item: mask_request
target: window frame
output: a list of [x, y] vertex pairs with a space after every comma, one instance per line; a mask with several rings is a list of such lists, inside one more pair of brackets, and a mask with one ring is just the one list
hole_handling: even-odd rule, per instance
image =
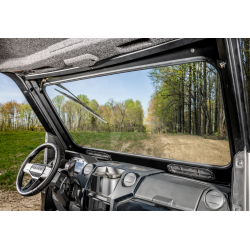
[[[150, 162], [154, 161], [158, 161], [162, 163], [166, 163], [166, 167], [169, 164], [174, 164], [197, 167], [200, 168], [216, 169], [220, 170], [232, 168], [233, 156], [233, 143], [231, 131], [230, 126], [228, 119], [228, 113], [223, 80], [222, 74], [220, 69], [214, 61], [210, 58], [202, 56], [195, 57], [173, 60], [160, 62], [156, 62], [152, 63], [129, 67], [125, 67], [121, 69], [117, 69], [113, 67], [111, 69], [97, 70], [94, 72], [84, 72], [75, 76], [66, 76], [49, 79], [44, 83], [42, 87], [44, 95], [56, 114], [62, 125], [67, 132], [71, 140], [74, 145], [74, 148], [83, 149], [85, 154], [87, 150], [98, 152], [102, 152], [111, 155], [112, 160], [114, 155], [118, 155], [120, 159], [125, 159], [128, 157], [134, 157], [138, 158], [143, 159]], [[140, 155], [129, 153], [110, 150], [88, 147], [79, 145], [75, 142], [67, 128], [60, 117], [46, 91], [46, 87], [53, 85], [56, 85], [60, 83], [67, 83], [79, 80], [94, 78], [122, 73], [129, 72], [137, 71], [147, 69], [151, 69], [154, 67], [160, 67], [173, 66], [183, 64], [193, 63], [194, 62], [206, 62], [212, 65], [216, 69], [219, 76], [222, 96], [224, 107], [226, 122], [228, 133], [228, 140], [230, 152], [230, 162], [226, 165], [222, 166], [195, 162], [184, 161], [176, 160], [168, 158], [163, 158], [145, 155]], [[137, 164], [140, 165], [145, 165], [143, 164]], [[126, 160], [123, 161], [127, 162]]]

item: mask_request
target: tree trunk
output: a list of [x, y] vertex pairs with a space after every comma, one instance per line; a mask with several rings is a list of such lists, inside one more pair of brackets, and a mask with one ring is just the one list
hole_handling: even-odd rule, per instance
[[214, 118], [214, 133], [218, 132], [218, 95], [219, 81], [219, 77], [217, 73], [217, 77], [215, 85], [215, 103]]
[[210, 74], [208, 88], [208, 92], [209, 104], [208, 119], [209, 120], [208, 125], [207, 133], [210, 134], [212, 134], [212, 112], [211, 97], [212, 82], [211, 79], [211, 72]]
[[191, 73], [192, 73], [191, 71], [192, 67], [191, 69], [191, 64], [189, 64], [189, 81], [188, 96], [188, 129], [187, 133], [190, 134], [191, 134], [191, 96], [192, 80]]
[[178, 132], [181, 132], [181, 88], [180, 83], [178, 84], [179, 98], [178, 113], [178, 127], [177, 125], [178, 129]]
[[198, 78], [197, 97], [198, 114], [197, 123], [197, 135], [201, 135], [201, 88], [202, 84], [201, 77], [201, 67], [202, 63], [198, 63], [199, 69], [198, 74]]
[[196, 74], [196, 70], [195, 66], [196, 67], [195, 63], [193, 63], [193, 78], [194, 94], [193, 105], [194, 109], [193, 114], [194, 118], [193, 119], [194, 123], [193, 121], [193, 134], [196, 135], [197, 133], [197, 105], [196, 101], [197, 97], [196, 98], [197, 93], [197, 89]]
[[181, 122], [181, 132], [184, 133], [185, 122], [184, 119], [184, 106], [185, 102], [184, 98], [185, 98], [184, 94], [184, 90], [185, 76], [185, 69], [183, 64], [182, 69], [182, 79], [181, 94], [182, 95], [181, 98], [182, 96], [181, 101], [181, 115], [182, 113]]
[[207, 120], [206, 122], [207, 118], [206, 116], [207, 106], [207, 77], [206, 66], [206, 62], [204, 62], [203, 65], [204, 69], [203, 67], [203, 77], [204, 81], [203, 92], [203, 96], [202, 100], [203, 104], [203, 120], [202, 131], [202, 135], [206, 135], [206, 130]]

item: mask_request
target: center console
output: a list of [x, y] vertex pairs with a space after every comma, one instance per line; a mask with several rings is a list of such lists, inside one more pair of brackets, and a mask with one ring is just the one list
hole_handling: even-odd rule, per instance
[[121, 179], [122, 174], [125, 170], [115, 168], [113, 167], [106, 166], [102, 167], [98, 167], [95, 171], [91, 176], [88, 190], [86, 191], [88, 202], [87, 206], [88, 210], [110, 210], [110, 207], [111, 197], [118, 183]]

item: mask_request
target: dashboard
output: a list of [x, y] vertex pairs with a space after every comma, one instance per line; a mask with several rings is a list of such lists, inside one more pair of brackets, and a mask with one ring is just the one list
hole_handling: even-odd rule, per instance
[[203, 181], [196, 180], [168, 173], [162, 170], [131, 164], [121, 162], [107, 161], [98, 161], [94, 157], [73, 152], [68, 151], [67, 156], [69, 159], [65, 161], [64, 168], [60, 168], [51, 183], [52, 197], [56, 210], [91, 211], [191, 211], [199, 210], [202, 211], [225, 211], [230, 210], [229, 206], [230, 188]]

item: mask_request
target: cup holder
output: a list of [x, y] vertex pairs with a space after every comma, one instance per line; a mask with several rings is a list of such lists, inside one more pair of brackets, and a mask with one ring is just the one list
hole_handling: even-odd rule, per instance
[[107, 197], [111, 195], [120, 179], [122, 174], [125, 171], [123, 170], [110, 167], [100, 167], [92, 174], [91, 178], [90, 187], [90, 191], [92, 191], [96, 193]]

